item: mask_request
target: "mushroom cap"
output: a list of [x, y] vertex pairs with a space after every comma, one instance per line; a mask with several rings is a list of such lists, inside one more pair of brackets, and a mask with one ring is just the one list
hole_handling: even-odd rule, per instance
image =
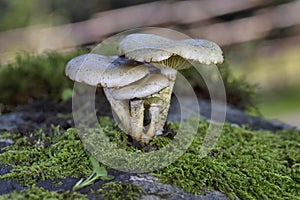
[[96, 54], [85, 54], [74, 58], [68, 62], [65, 69], [65, 73], [70, 79], [75, 81], [85, 83], [92, 86], [111, 87], [122, 87], [129, 84], [139, 80], [146, 76], [149, 72], [147, 66], [143, 65], [140, 63], [120, 57], [116, 56], [104, 56]]
[[120, 100], [124, 100], [138, 98], [144, 98], [156, 93], [169, 86], [169, 82], [167, 78], [163, 75], [159, 74], [149, 74], [149, 75], [142, 79], [125, 87], [114, 89], [113, 90], [112, 94], [114, 98]]
[[[207, 40], [199, 39], [173, 40], [162, 37], [157, 35], [151, 34], [130, 34], [121, 41], [119, 45], [119, 50], [120, 54], [130, 59], [142, 62], [162, 62], [162, 64], [175, 69], [182, 69], [187, 68], [192, 65], [185, 60], [196, 61], [205, 64], [212, 64], [223, 63], [222, 49], [215, 43]], [[166, 60], [174, 57], [178, 57], [170, 61], [172, 62]], [[179, 61], [176, 61], [181, 58], [184, 58]], [[171, 63], [177, 63], [175, 66]]]

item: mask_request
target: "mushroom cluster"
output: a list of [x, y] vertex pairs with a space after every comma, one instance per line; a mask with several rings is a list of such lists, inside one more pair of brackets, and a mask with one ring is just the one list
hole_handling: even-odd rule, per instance
[[115, 115], [118, 119], [122, 128], [133, 137], [132, 138], [145, 144], [152, 140], [154, 136], [162, 133], [164, 125], [166, 121], [170, 104], [171, 96], [176, 77], [177, 70], [186, 69], [192, 66], [190, 61], [194, 61], [205, 64], [215, 64], [223, 62], [222, 51], [218, 45], [210, 41], [199, 39], [175, 40], [168, 39], [157, 35], [149, 34], [130, 34], [123, 39], [119, 44], [119, 56], [104, 56], [96, 54], [86, 54], [77, 57], [68, 62], [65, 72], [68, 77], [72, 80], [94, 86], [102, 87]]

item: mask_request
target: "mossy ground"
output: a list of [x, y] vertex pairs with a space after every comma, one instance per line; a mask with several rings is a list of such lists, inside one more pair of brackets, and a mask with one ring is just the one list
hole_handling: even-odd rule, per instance
[[[209, 189], [218, 190], [226, 194], [232, 199], [238, 197], [242, 199], [299, 199], [300, 193], [300, 158], [299, 154], [300, 144], [300, 132], [295, 130], [273, 132], [265, 131], [253, 131], [245, 127], [233, 127], [226, 123], [217, 145], [208, 156], [199, 159], [199, 152], [208, 124], [201, 120], [198, 133], [192, 144], [185, 153], [177, 161], [165, 168], [152, 172], [153, 175], [159, 177], [160, 181], [174, 185], [189, 192], [198, 194]], [[7, 148], [0, 156], [1, 163], [13, 166], [12, 172], [1, 177], [17, 180], [25, 185], [32, 186], [39, 180], [57, 178], [85, 176], [91, 172], [91, 166], [88, 158], [88, 154], [81, 143], [76, 129], [70, 129], [66, 131], [60, 131], [54, 126], [52, 134], [46, 133], [42, 130], [32, 133], [32, 137], [8, 134], [3, 136], [13, 138], [15, 144]], [[115, 130], [112, 123], [105, 119], [102, 123], [102, 127], [120, 147], [129, 148], [123, 143], [126, 136]], [[161, 142], [157, 145], [161, 147], [169, 142], [158, 138], [156, 140]], [[179, 127], [177, 123], [171, 124], [173, 128]], [[111, 191], [105, 187], [100, 191]], [[124, 188], [120, 184], [117, 189]], [[134, 151], [131, 147], [128, 151]]]
[[198, 155], [201, 145], [201, 141], [208, 124], [202, 124], [199, 133], [186, 153], [174, 163], [164, 169], [154, 172], [154, 175], [159, 177], [162, 182], [169, 183], [177, 186], [189, 192], [196, 193], [201, 192], [203, 188], [213, 188], [225, 193], [232, 199], [240, 198], [243, 199], [299, 199], [300, 195], [300, 158], [299, 154], [300, 144], [300, 132], [292, 130], [288, 131], [281, 131], [274, 133], [267, 131], [252, 131], [246, 128], [233, 127], [226, 124], [215, 149], [206, 157], [199, 159]]
[[64, 132], [59, 131], [59, 127], [53, 127], [50, 133], [44, 133], [42, 129], [29, 135], [23, 136], [16, 134], [13, 138], [15, 141], [14, 145], [6, 147], [4, 153], [0, 155], [1, 164], [12, 164], [13, 169], [12, 169], [11, 173], [3, 175], [2, 178], [17, 179], [22, 185], [31, 186], [39, 180], [52, 179], [57, 178], [61, 179], [70, 176], [77, 177], [91, 172], [91, 167], [89, 159], [88, 152], [85, 150], [75, 129], [70, 129]]
[[10, 199], [15, 200], [62, 200], [68, 199], [73, 200], [71, 199], [82, 200], [87, 200], [87, 199], [86, 195], [74, 192], [57, 192], [53, 191], [51, 192], [44, 189], [43, 188], [33, 187], [33, 188], [25, 190], [19, 191], [15, 191], [9, 194], [2, 195], [0, 196], [0, 200], [6, 200]]
[[105, 183], [100, 189], [95, 192], [102, 194], [104, 199], [115, 200], [124, 199], [129, 200], [133, 200], [137, 199], [141, 197], [141, 195], [145, 193], [140, 187], [134, 184], [119, 182], [108, 182], [110, 183]]

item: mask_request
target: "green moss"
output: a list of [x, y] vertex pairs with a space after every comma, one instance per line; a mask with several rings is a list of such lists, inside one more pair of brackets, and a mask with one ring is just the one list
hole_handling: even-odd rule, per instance
[[45, 189], [36, 187], [32, 187], [32, 188], [25, 190], [19, 191], [15, 191], [9, 194], [2, 195], [0, 196], [0, 200], [7, 200], [11, 199], [16, 200], [51, 200], [49, 199], [58, 200], [63, 200], [67, 199], [72, 200], [72, 199], [81, 200], [85, 200], [89, 199], [85, 195], [74, 192], [64, 192], [46, 191]]
[[[188, 192], [198, 194], [208, 189], [220, 190], [232, 199], [238, 198], [245, 199], [299, 199], [300, 193], [300, 132], [295, 130], [273, 132], [265, 131], [253, 131], [245, 127], [233, 127], [226, 123], [219, 138], [218, 143], [207, 157], [201, 158], [199, 153], [205, 133], [209, 124], [201, 120], [197, 135], [192, 144], [184, 154], [172, 164], [165, 168], [152, 172], [162, 182], [171, 184], [181, 188]], [[67, 176], [75, 176], [91, 174], [92, 170], [88, 155], [79, 139], [76, 128], [62, 132], [53, 127], [53, 134], [46, 134], [41, 130], [33, 134], [36, 139], [32, 141], [31, 136], [21, 137], [16, 137], [14, 146], [6, 147], [6, 152], [0, 154], [1, 163], [13, 164], [12, 172], [1, 177], [18, 180], [29, 185], [33, 184], [38, 180], [49, 178], [63, 178]], [[111, 141], [115, 142], [117, 146], [130, 151], [141, 152], [128, 146], [127, 136], [116, 128], [114, 124], [107, 118], [100, 119], [101, 129], [87, 134], [90, 138], [98, 131], [106, 133]], [[109, 198], [118, 192], [128, 190], [129, 185], [110, 183], [100, 191]], [[168, 139], [158, 138], [151, 142], [162, 148], [168, 144]], [[178, 127], [178, 122], [169, 124], [175, 131]], [[137, 168], [141, 168], [144, 163], [136, 163]], [[113, 152], [106, 152], [114, 157]], [[124, 158], [126, 164], [130, 159]], [[8, 133], [5, 138], [9, 137]]]
[[232, 199], [238, 197], [242, 199], [299, 199], [300, 193], [300, 157], [299, 153], [300, 145], [300, 132], [292, 130], [288, 131], [282, 131], [274, 133], [266, 131], [251, 131], [246, 128], [232, 127], [227, 124], [224, 127], [223, 132], [219, 139], [218, 144], [208, 157], [199, 158], [199, 152], [204, 134], [207, 127], [201, 125], [198, 135], [194, 140], [188, 151], [175, 162], [166, 168], [157, 171], [152, 174], [159, 177], [162, 182], [171, 184], [179, 187], [189, 192], [199, 194], [206, 188], [215, 189], [224, 192]]
[[[185, 139], [184, 135], [186, 130], [182, 130], [181, 138], [176, 140], [170, 148], [173, 150], [168, 152], [171, 154], [166, 154], [167, 148], [162, 151], [155, 153], [153, 151], [157, 150], [157, 147], [164, 147], [164, 145], [168, 144], [170, 140], [169, 138], [157, 137], [150, 145], [133, 147], [133, 143], [127, 135], [124, 132], [115, 130], [113, 125], [112, 127], [105, 127], [97, 130], [93, 129], [86, 129], [81, 136], [82, 139], [93, 156], [94, 156], [99, 160], [103, 160], [103, 162], [112, 164], [109, 166], [116, 166], [120, 170], [126, 171], [129, 170], [135, 172], [144, 172], [144, 169], [149, 170], [164, 166], [171, 162], [176, 155], [180, 155], [182, 151], [181, 149], [174, 148], [174, 145], [178, 145], [179, 140], [181, 139]], [[149, 160], [155, 160], [155, 162], [146, 162]]]
[[13, 139], [15, 136], [16, 135], [8, 131], [3, 131], [2, 133], [1, 131], [0, 138], [1, 139]]
[[100, 188], [97, 192], [103, 195], [103, 199], [112, 200], [124, 199], [128, 200], [132, 200], [139, 199], [143, 193], [144, 195], [145, 193], [143, 189], [142, 189], [138, 186], [134, 184], [127, 183], [121, 182], [110, 182], [104, 184], [101, 189]]
[[157, 136], [157, 137], [153, 139], [154, 140], [149, 143], [152, 145], [156, 145], [159, 149], [164, 147], [168, 145], [170, 143], [171, 139], [167, 137], [159, 136]]
[[30, 100], [40, 98], [44, 98], [54, 100], [58, 100], [67, 96], [66, 92], [64, 92], [66, 88], [71, 88], [74, 83], [64, 75], [64, 69], [68, 61], [72, 58], [85, 52], [81, 51], [78, 51], [76, 52], [63, 55], [54, 52], [50, 52], [45, 54], [37, 55], [26, 53], [17, 55], [14, 63], [4, 65], [0, 65], [0, 104], [5, 105], [5, 109], [9, 110], [10, 107], [26, 103]]
[[0, 163], [5, 164], [12, 164], [13, 167], [11, 172], [0, 177], [3, 178], [7, 178], [17, 180], [24, 185], [33, 185], [36, 181], [41, 180], [57, 178], [64, 178], [68, 176], [76, 177], [83, 174], [89, 174], [91, 171], [91, 167], [88, 154], [85, 150], [80, 140], [76, 129], [70, 129], [62, 133], [58, 128], [54, 128], [52, 133], [47, 135], [41, 130], [38, 131], [27, 136], [19, 136], [15, 141], [14, 145], [5, 148], [6, 150], [4, 153], [0, 154]]
[[168, 145], [174, 137], [179, 128], [179, 123], [174, 123], [168, 123], [164, 126], [164, 130], [165, 132], [163, 136], [158, 136], [153, 139], [150, 143], [150, 145], [155, 146], [159, 149], [160, 149]]

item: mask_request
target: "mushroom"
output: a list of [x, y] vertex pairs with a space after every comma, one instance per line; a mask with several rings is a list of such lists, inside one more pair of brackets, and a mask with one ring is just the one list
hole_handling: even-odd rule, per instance
[[74, 58], [67, 63], [65, 70], [65, 74], [72, 80], [83, 83], [93, 86], [103, 87], [104, 92], [114, 112], [118, 117], [121, 122], [122, 126], [127, 132], [131, 132], [131, 124], [129, 116], [129, 110], [128, 101], [124, 100], [117, 100], [113, 98], [111, 92], [113, 88], [119, 88], [128, 85], [137, 81], [143, 78], [149, 74], [148, 67], [140, 63], [116, 56], [104, 56], [96, 54], [85, 54]]
[[195, 61], [204, 64], [217, 64], [223, 62], [222, 50], [218, 45], [210, 41], [199, 39], [173, 40], [152, 34], [131, 34], [122, 39], [118, 47], [120, 55], [136, 61], [148, 63], [160, 69], [161, 74], [165, 75], [169, 80], [169, 88], [163, 96], [166, 107], [158, 120], [156, 130], [162, 130], [167, 118], [173, 88], [176, 78], [177, 70], [186, 69], [192, 66], [190, 61]]
[[[157, 74], [157, 70], [152, 66], [140, 63], [120, 57], [114, 56], [103, 56], [96, 54], [85, 54], [74, 58], [68, 62], [65, 71], [66, 75], [71, 79], [77, 82], [81, 82], [93, 86], [103, 87], [104, 92], [114, 112], [120, 121], [123, 129], [129, 133], [134, 139], [143, 143], [148, 143], [154, 136], [155, 132], [162, 132], [162, 129], [158, 129], [155, 127], [160, 127], [159, 122], [160, 117], [166, 108], [166, 104], [163, 100], [169, 92], [169, 82], [167, 78], [161, 74]], [[149, 116], [150, 122], [146, 128], [144, 126], [145, 122], [144, 117], [145, 113]]]
[[[114, 99], [120, 100], [124, 100], [129, 99], [129, 103], [131, 116], [131, 134], [134, 139], [143, 143], [147, 143], [153, 138], [156, 133], [161, 133], [163, 130], [159, 123], [160, 121], [161, 114], [164, 113], [167, 106], [166, 102], [164, 102], [165, 94], [168, 94], [170, 89], [168, 79], [164, 76], [160, 74], [149, 74], [144, 78], [136, 82], [124, 87], [120, 88], [112, 88], [110, 92]], [[148, 114], [150, 115], [150, 123], [146, 131], [144, 127], [145, 121], [144, 116]], [[157, 127], [161, 127], [161, 129], [157, 129]]]

